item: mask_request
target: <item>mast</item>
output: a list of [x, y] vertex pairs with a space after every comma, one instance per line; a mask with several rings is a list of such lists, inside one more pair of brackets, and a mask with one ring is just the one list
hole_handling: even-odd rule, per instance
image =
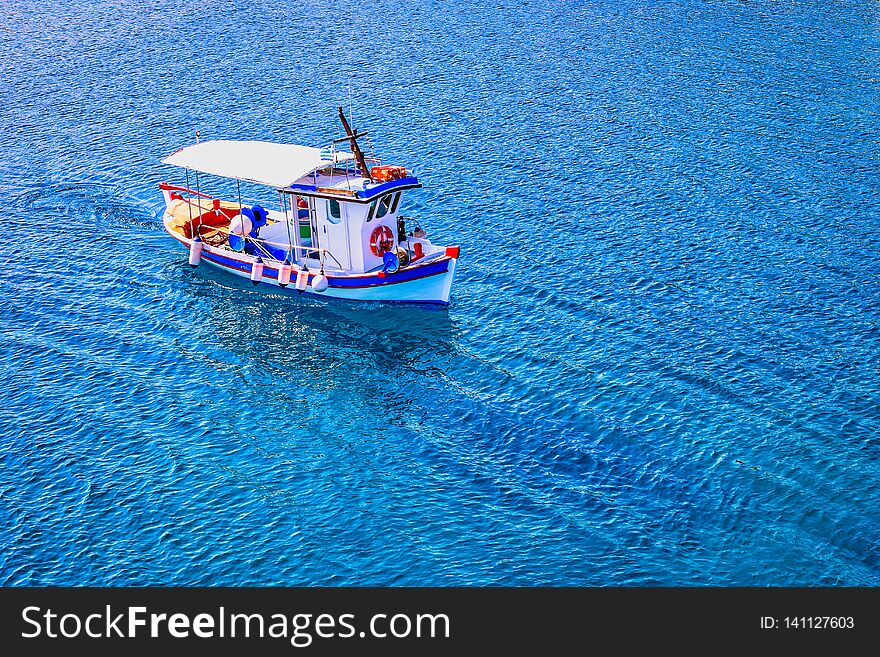
[[367, 168], [364, 156], [357, 142], [357, 138], [367, 135], [366, 132], [356, 134], [351, 128], [344, 114], [343, 107], [339, 105], [338, 113], [346, 133], [346, 137], [338, 140], [333, 140], [336, 142], [348, 140], [353, 154], [364, 178], [370, 180], [369, 170]]

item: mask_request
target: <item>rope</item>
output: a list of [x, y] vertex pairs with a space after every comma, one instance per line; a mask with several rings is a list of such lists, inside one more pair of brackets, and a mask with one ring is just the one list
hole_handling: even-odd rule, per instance
[[[187, 203], [189, 211], [189, 217], [191, 240], [195, 237], [193, 229], [192, 206], [191, 199]], [[186, 186], [188, 190], [190, 188], [189, 183], [189, 178], [188, 176], [189, 170], [185, 168], [186, 176]]]
[[367, 142], [371, 155], [371, 159], [376, 160], [378, 159], [375, 154], [375, 149], [372, 142], [371, 138], [368, 135], [364, 137]]

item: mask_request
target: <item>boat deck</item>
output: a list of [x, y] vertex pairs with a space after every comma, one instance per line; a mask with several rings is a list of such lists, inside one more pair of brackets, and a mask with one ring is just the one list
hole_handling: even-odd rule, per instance
[[193, 237], [192, 231], [193, 227], [202, 239], [213, 237], [219, 233], [218, 228], [228, 227], [231, 219], [240, 212], [240, 206], [236, 203], [206, 199], [176, 199], [171, 202], [166, 211], [171, 217], [169, 228], [189, 239]]

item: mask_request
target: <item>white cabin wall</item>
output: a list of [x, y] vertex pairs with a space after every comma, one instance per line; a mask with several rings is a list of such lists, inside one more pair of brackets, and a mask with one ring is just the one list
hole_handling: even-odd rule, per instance
[[[376, 228], [383, 225], [389, 227], [393, 236], [394, 244], [395, 248], [397, 244], [397, 218], [401, 208], [399, 203], [394, 213], [388, 212], [380, 219], [374, 217], [372, 221], [363, 223], [360, 232], [365, 271], [367, 271], [383, 265], [383, 261], [381, 257], [375, 256], [370, 249], [370, 239]], [[367, 205], [364, 218], [365, 220], [371, 206]], [[394, 195], [392, 192], [389, 204], [393, 202]], [[382, 197], [381, 197], [374, 202], [378, 204]]]
[[[369, 205], [358, 204], [354, 203], [341, 203], [344, 220], [347, 224], [351, 247], [351, 263], [352, 271], [358, 273], [362, 273], [366, 270], [364, 264], [364, 251], [363, 244], [361, 239], [362, 229], [367, 213], [369, 209]], [[369, 247], [367, 244], [366, 250], [369, 254]]]
[[[397, 243], [397, 219], [403, 203], [399, 203], [393, 214], [390, 210], [380, 219], [374, 218], [371, 222], [366, 221], [372, 204], [357, 203], [340, 200], [341, 221], [335, 224], [328, 219], [329, 206], [326, 198], [314, 198], [319, 247], [329, 249], [339, 260], [342, 266], [354, 273], [364, 273], [383, 265], [382, 258], [374, 255], [370, 247], [370, 238], [378, 226], [387, 226], [392, 233], [395, 247]], [[333, 260], [329, 259], [327, 264], [335, 266]]]

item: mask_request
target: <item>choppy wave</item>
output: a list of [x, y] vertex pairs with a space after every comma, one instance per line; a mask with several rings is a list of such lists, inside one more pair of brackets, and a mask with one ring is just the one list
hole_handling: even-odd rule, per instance
[[[380, 0], [375, 11], [336, 17], [329, 8], [262, 3], [154, 6], [162, 21], [144, 20], [140, 3], [59, 2], [48, 19], [36, 0], [0, 8], [12, 31], [0, 46], [0, 91], [17, 102], [0, 105], [0, 187], [7, 197], [0, 307], [5, 412], [0, 415], [0, 513], [4, 527], [1, 584], [364, 585], [880, 585], [880, 248], [876, 156], [878, 32], [876, 19], [864, 5], [672, 3], [487, 7], [462, 0], [437, 11]], [[426, 187], [407, 201], [435, 238], [463, 245], [460, 275], [449, 310], [299, 299], [188, 266], [184, 253], [162, 233], [157, 183], [174, 175], [157, 162], [194, 135], [321, 143], [335, 136], [334, 107], [347, 99], [351, 81], [356, 126], [366, 128], [385, 160], [413, 165]], [[178, 20], [202, 39], [167, 39]], [[93, 38], [81, 43], [66, 26], [73, 21]], [[277, 27], [297, 25], [296, 48]]]

